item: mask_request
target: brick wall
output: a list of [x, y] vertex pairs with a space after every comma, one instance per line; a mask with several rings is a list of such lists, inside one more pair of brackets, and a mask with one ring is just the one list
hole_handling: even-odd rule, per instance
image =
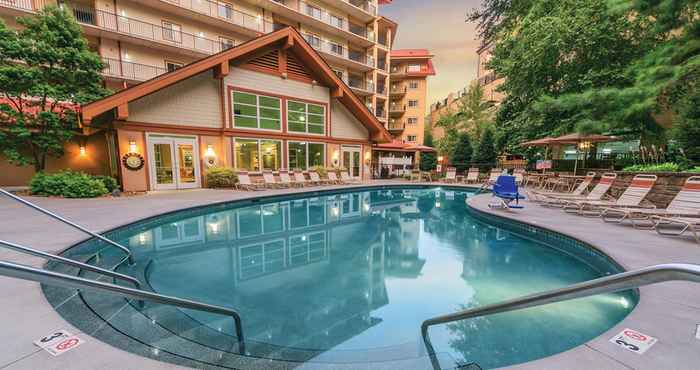
[[[646, 200], [652, 203], [658, 208], [665, 208], [682, 188], [687, 178], [698, 174], [680, 173], [651, 173], [657, 175], [658, 179], [648, 196], [647, 195]], [[609, 193], [616, 198], [628, 187], [633, 177], [640, 173], [626, 172], [617, 172], [618, 176]]]

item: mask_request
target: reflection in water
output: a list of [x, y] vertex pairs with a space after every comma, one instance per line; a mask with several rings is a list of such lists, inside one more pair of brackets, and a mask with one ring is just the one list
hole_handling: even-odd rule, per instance
[[[191, 212], [189, 217], [176, 217], [127, 237], [128, 244], [138, 252], [139, 261], [151, 260], [146, 276], [155, 291], [239, 309], [248, 340], [313, 351], [316, 360], [352, 359], [364, 362], [367, 352], [347, 350], [371, 350], [374, 361], [423, 356], [419, 325], [429, 317], [503, 300], [600, 276], [604, 273], [569, 255], [478, 222], [465, 213], [465, 202], [469, 193], [436, 189], [415, 189], [349, 193], [250, 205]], [[607, 295], [512, 313], [474, 319], [431, 328], [431, 338], [437, 352], [446, 352], [460, 361], [475, 362], [486, 368], [526, 361], [562, 351], [596, 336], [626, 315], [630, 305], [620, 306], [620, 296]], [[230, 330], [218, 316], [192, 311], [194, 317], [217, 330]]]

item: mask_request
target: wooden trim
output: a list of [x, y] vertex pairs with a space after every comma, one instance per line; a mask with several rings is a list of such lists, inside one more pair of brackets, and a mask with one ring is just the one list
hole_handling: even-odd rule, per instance
[[229, 74], [230, 70], [230, 66], [228, 61], [224, 61], [216, 66], [213, 73], [214, 74], [214, 78], [218, 79], [222, 79]]
[[149, 149], [148, 151], [149, 142], [148, 142], [145, 130], [142, 134], [143, 145], [143, 149], [144, 165], [143, 170], [145, 171], [146, 181], [146, 187], [147, 191], [153, 190], [151, 186], [150, 165], [150, 159], [148, 155]]
[[116, 119], [121, 120], [126, 120], [129, 116], [129, 114], [128, 103], [124, 103], [117, 106], [117, 110]]
[[278, 53], [278, 71], [281, 77], [282, 76], [287, 72], [287, 53], [286, 49], [281, 49]]

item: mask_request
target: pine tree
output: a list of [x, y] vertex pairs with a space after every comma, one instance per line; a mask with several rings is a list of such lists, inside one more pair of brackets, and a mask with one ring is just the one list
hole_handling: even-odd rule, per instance
[[[420, 160], [420, 170], [425, 171], [431, 171], [435, 169], [437, 165], [437, 160], [435, 152], [425, 152], [421, 153]], [[433, 147], [433, 141], [432, 134], [429, 128], [427, 128], [424, 137], [424, 145], [429, 147]]]
[[477, 163], [482, 164], [495, 164], [497, 160], [497, 153], [495, 149], [494, 138], [494, 134], [492, 130], [486, 129], [479, 144], [474, 152], [474, 156], [473, 160]]
[[470, 138], [469, 134], [463, 132], [458, 135], [458, 139], [453, 151], [450, 156], [450, 162], [452, 166], [456, 167], [458, 172], [462, 172], [470, 167], [472, 160], [473, 149]]

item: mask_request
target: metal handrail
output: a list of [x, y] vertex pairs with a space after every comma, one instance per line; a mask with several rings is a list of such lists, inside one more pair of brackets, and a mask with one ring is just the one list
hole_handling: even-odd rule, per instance
[[436, 354], [428, 337], [428, 330], [430, 326], [482, 316], [506, 312], [595, 295], [617, 292], [657, 283], [671, 281], [687, 281], [700, 283], [700, 265], [690, 264], [661, 264], [591, 280], [544, 292], [533, 294], [503, 302], [465, 310], [450, 314], [435, 317], [424, 321], [421, 326], [421, 331], [425, 345], [431, 355]]
[[171, 305], [183, 308], [198, 310], [229, 316], [234, 319], [240, 354], [245, 354], [245, 348], [240, 315], [234, 310], [228, 308], [160, 294], [92, 280], [41, 269], [5, 261], [0, 261], [0, 275], [26, 280], [35, 281], [44, 284], [76, 289], [111, 293], [126, 298], [149, 301], [157, 303]]
[[140, 289], [140, 282], [136, 278], [92, 265], [84, 263], [67, 258], [48, 253], [28, 247], [7, 241], [0, 240], [0, 247], [5, 247], [21, 253], [23, 253], [46, 259], [55, 261], [74, 266], [84, 270], [87, 270], [131, 282], [135, 287]]
[[0, 188], [0, 193], [5, 195], [25, 205], [53, 218], [73, 227], [90, 235], [99, 239], [120, 249], [126, 253], [127, 257], [116, 265], [115, 269], [128, 259], [130, 265], [134, 264], [133, 256], [130, 250], [124, 246], [84, 227], [70, 221], [58, 215], [20, 197]]

